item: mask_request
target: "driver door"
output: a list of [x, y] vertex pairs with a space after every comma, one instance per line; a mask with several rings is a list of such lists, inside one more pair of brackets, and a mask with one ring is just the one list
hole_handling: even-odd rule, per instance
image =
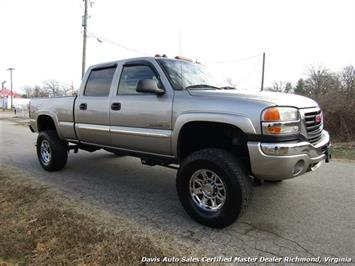
[[111, 99], [110, 118], [110, 129], [112, 142], [112, 146], [125, 149], [162, 155], [171, 155], [171, 137], [172, 129], [171, 125], [172, 105], [173, 96], [171, 92], [166, 91], [164, 95], [158, 96], [153, 93], [140, 93], [136, 91], [138, 80], [151, 79], [155, 80], [160, 84], [159, 74], [152, 64], [144, 61], [137, 63], [123, 64], [117, 90]]

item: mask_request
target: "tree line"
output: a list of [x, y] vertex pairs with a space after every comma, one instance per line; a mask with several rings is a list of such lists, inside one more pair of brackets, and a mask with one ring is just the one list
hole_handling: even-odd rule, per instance
[[271, 88], [267, 88], [267, 90], [279, 92], [293, 93], [309, 97], [317, 101], [322, 109], [325, 123], [325, 127], [330, 133], [333, 140], [340, 141], [355, 141], [355, 67], [351, 65], [345, 67], [338, 72], [334, 72], [322, 66], [313, 66], [308, 69], [304, 78], [300, 78], [294, 86], [289, 82], [274, 82]]
[[67, 96], [71, 96], [76, 95], [76, 90], [72, 84], [70, 85], [66, 83], [59, 82], [59, 81], [54, 79], [51, 79], [44, 81], [42, 85], [29, 86], [25, 86], [23, 89], [25, 93], [24, 94], [23, 96], [27, 98], [40, 97], [50, 97]]
[[[338, 141], [355, 141], [355, 67], [351, 65], [345, 67], [338, 72], [334, 72], [329, 69], [322, 66], [313, 66], [308, 68], [304, 78], [300, 78], [294, 86], [291, 82], [281, 82], [283, 81], [274, 82], [271, 87], [265, 89], [267, 90], [277, 92], [292, 93], [309, 97], [318, 102], [323, 112], [325, 128], [329, 131], [333, 140]], [[33, 97], [45, 97], [68, 96], [76, 95], [77, 91], [75, 90], [73, 85], [65, 84], [53, 79], [44, 81], [42, 86], [38, 85], [24, 88], [25, 93], [24, 97], [32, 98]]]

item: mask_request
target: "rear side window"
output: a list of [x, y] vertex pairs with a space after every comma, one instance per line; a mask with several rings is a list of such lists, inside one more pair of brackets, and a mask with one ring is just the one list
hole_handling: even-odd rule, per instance
[[84, 95], [87, 96], [108, 96], [116, 67], [108, 67], [110, 68], [106, 68], [96, 69], [92, 70], [90, 74], [85, 88]]
[[124, 66], [121, 75], [119, 83], [119, 86], [117, 94], [139, 94], [136, 90], [137, 84], [139, 80], [149, 79], [153, 79], [159, 82], [154, 72], [149, 66], [143, 65], [136, 65], [132, 66]]

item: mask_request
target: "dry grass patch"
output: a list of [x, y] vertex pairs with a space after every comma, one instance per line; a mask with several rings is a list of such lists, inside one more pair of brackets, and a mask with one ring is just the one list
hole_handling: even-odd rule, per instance
[[123, 265], [140, 264], [141, 256], [154, 257], [170, 256], [170, 252], [154, 245], [150, 239], [135, 235], [128, 231], [114, 232], [101, 227], [92, 219], [76, 212], [73, 208], [54, 198], [53, 192], [49, 191], [46, 187], [36, 184], [19, 182], [13, 175], [17, 173], [6, 174], [4, 170], [0, 168], [0, 266], [5, 261], [10, 264], [41, 265], [73, 264], [78, 265], [108, 265], [118, 264]]
[[355, 160], [355, 142], [348, 142], [346, 143], [336, 143], [333, 145], [333, 149], [332, 156], [336, 159], [340, 159]]

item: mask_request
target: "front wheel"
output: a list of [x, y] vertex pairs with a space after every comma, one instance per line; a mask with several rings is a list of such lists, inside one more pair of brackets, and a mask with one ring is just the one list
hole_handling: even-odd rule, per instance
[[178, 172], [176, 185], [179, 198], [186, 212], [194, 219], [200, 223], [211, 227], [222, 228], [232, 224], [246, 209], [249, 201], [251, 197], [252, 189], [251, 181], [242, 163], [234, 156], [230, 153], [224, 150], [211, 148], [195, 152], [186, 158], [182, 164]]
[[63, 168], [66, 164], [68, 156], [68, 152], [66, 143], [59, 139], [58, 134], [54, 131], [43, 131], [39, 133], [37, 138], [36, 149], [38, 158], [41, 165], [45, 170], [50, 171], [57, 171]]

